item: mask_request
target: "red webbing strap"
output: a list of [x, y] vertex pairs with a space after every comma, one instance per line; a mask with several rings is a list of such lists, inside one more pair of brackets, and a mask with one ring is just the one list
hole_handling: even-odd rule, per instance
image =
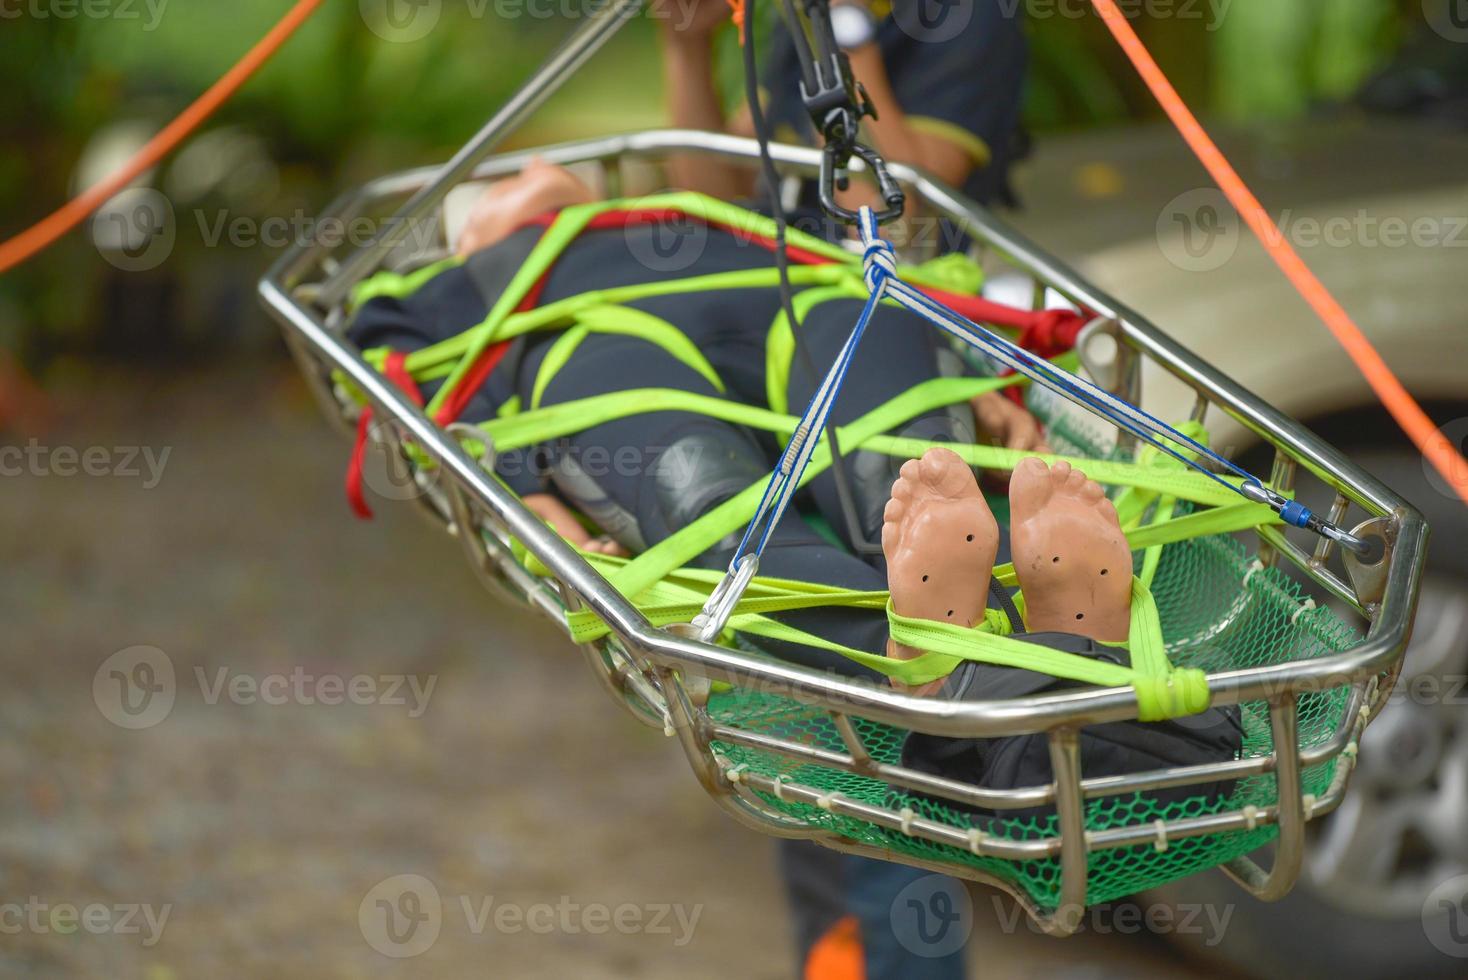
[[1066, 309], [1029, 310], [998, 303], [984, 298], [913, 284], [922, 293], [972, 321], [992, 324], [1021, 331], [1016, 343], [1038, 356], [1048, 359], [1070, 351], [1081, 329], [1094, 318], [1094, 314]]
[[[1035, 311], [1005, 305], [979, 297], [919, 286], [920, 291], [973, 321], [993, 324], [1020, 331], [1019, 344], [1041, 357], [1050, 358], [1071, 349], [1080, 330], [1092, 316], [1065, 309]], [[712, 221], [671, 208], [633, 208], [605, 211], [591, 218], [581, 231], [623, 228], [640, 223], [692, 220], [725, 231], [740, 240], [773, 252], [777, 247], [776, 240], [724, 222]], [[458, 419], [472, 398], [504, 358], [511, 343], [507, 339], [487, 346], [435, 415], [435, 421], [443, 427]], [[371, 514], [361, 493], [361, 466], [371, 414], [368, 408], [360, 418], [356, 447], [348, 473], [348, 496], [357, 515], [370, 519]], [[791, 262], [803, 265], [833, 264], [833, 258], [787, 243], [786, 253]], [[392, 353], [384, 366], [384, 373], [394, 369], [393, 381], [416, 395], [417, 390], [403, 366], [403, 355]], [[554, 265], [554, 259], [516, 308], [517, 313], [535, 309]], [[547, 228], [555, 221], [558, 211], [537, 216], [514, 230], [535, 226]], [[1006, 393], [1019, 401], [1019, 389], [1009, 388]]]
[[480, 355], [472, 369], [462, 378], [461, 382], [451, 393], [434, 417], [435, 421], [441, 426], [446, 426], [456, 420], [471, 400], [473, 396], [486, 381], [504, 357], [512, 341], [506, 340], [489, 345]]
[[[509, 344], [507, 340], [487, 346], [471, 370], [465, 374], [434, 417], [440, 425], [446, 425], [457, 419], [477, 391], [503, 359]], [[582, 231], [622, 228], [639, 223], [660, 222], [681, 219], [704, 220], [670, 208], [614, 209], [597, 215], [588, 221]], [[735, 226], [706, 220], [705, 225], [722, 229], [739, 238], [770, 250], [775, 248], [775, 240], [752, 234]], [[553, 261], [516, 308], [516, 313], [535, 309], [554, 265]], [[797, 264], [828, 264], [834, 260], [796, 246], [787, 247], [788, 257]], [[532, 219], [514, 230], [534, 226], [548, 228], [554, 221], [558, 212], [548, 212]]]
[[[371, 520], [374, 514], [367, 502], [363, 488], [363, 471], [366, 447], [373, 417], [372, 405], [363, 406], [358, 422], [356, 437], [345, 479], [345, 490], [351, 508], [357, 517], [364, 520]], [[393, 351], [386, 356], [382, 373], [399, 387], [419, 407], [423, 407], [424, 401], [416, 383], [405, 367], [406, 353]]]

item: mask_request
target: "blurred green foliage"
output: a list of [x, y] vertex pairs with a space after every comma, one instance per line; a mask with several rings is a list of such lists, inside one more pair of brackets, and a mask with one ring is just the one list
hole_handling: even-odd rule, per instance
[[[439, 26], [411, 44], [388, 42], [367, 29], [357, 0], [331, 0], [209, 126], [215, 130], [235, 127], [264, 147], [274, 174], [243, 199], [204, 189], [200, 201], [174, 202], [258, 218], [317, 207], [343, 186], [383, 171], [442, 159], [478, 126], [571, 26], [565, 16], [496, 18], [492, 0], [443, 0]], [[127, 122], [143, 133], [154, 131], [208, 85], [281, 15], [289, 0], [241, 0], [225, 5], [164, 0], [156, 18], [140, 18], [60, 16], [61, 0], [29, 0], [6, 8], [4, 57], [0, 59], [0, 234], [11, 235], [77, 191], [77, 163], [95, 134]], [[1290, 117], [1323, 99], [1343, 97], [1391, 54], [1410, 16], [1421, 17], [1420, 4], [1389, 0], [1175, 0], [1170, 9], [1193, 9], [1197, 16], [1138, 17], [1136, 26], [1192, 103], [1206, 112], [1237, 119]], [[176, 352], [259, 323], [250, 288], [272, 256], [268, 249], [215, 249], [205, 256], [194, 224], [180, 219], [178, 245], [165, 271], [124, 274], [103, 263], [86, 232], [75, 233], [38, 260], [0, 280], [0, 342], [35, 363], [67, 349], [127, 348], [146, 336], [155, 350]], [[1034, 58], [1026, 116], [1035, 131], [1122, 122], [1155, 114], [1155, 108], [1099, 21], [1084, 13], [1085, 0], [1027, 0]], [[520, 144], [654, 125], [662, 120], [656, 26], [645, 17], [620, 35], [514, 139]], [[720, 73], [726, 89], [739, 90], [737, 50], [728, 36]], [[125, 330], [118, 317], [138, 320]]]

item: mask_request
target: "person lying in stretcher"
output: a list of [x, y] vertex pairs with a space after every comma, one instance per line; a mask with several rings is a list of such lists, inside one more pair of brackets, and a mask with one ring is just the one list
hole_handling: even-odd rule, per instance
[[[831, 471], [810, 482], [807, 501], [842, 537], [841, 547], [792, 514], [778, 524], [761, 558], [761, 575], [864, 591], [890, 590], [898, 614], [969, 626], [983, 619], [997, 555], [1010, 553], [1027, 603], [1022, 640], [1126, 664], [1133, 559], [1113, 506], [1098, 485], [1067, 465], [1026, 457], [1009, 480], [1010, 524], [1007, 542], [969, 466], [951, 451], [936, 448], [894, 470], [889, 456], [862, 451], [846, 454], [860, 529], [866, 540], [881, 540], [882, 554], [860, 557], [849, 535]], [[782, 300], [772, 286], [651, 295], [624, 304], [654, 330], [589, 332], [563, 363], [546, 365], [560, 330], [525, 334], [511, 342], [459, 415], [470, 422], [491, 419], [507, 405], [545, 407], [626, 389], [671, 388], [767, 408], [773, 372], [780, 372], [789, 406], [809, 401], [863, 306], [861, 296], [836, 296], [808, 307], [798, 328], [811, 356], [783, 363], [768, 350]], [[661, 410], [600, 422], [552, 444], [496, 456], [496, 473], [536, 513], [576, 546], [608, 554], [645, 551], [745, 488], [767, 479], [781, 448], [767, 435], [694, 412]], [[518, 175], [492, 184], [473, 207], [456, 247], [463, 263], [439, 273], [405, 296], [375, 296], [356, 309], [348, 334], [362, 349], [416, 350], [461, 334], [484, 319], [545, 231], [544, 215], [595, 200], [591, 190], [564, 168], [534, 161]], [[688, 253], [672, 261], [655, 238], [667, 229], [648, 222], [589, 228], [567, 245], [537, 288], [537, 305], [614, 287], [769, 267], [772, 255], [748, 238], [712, 225], [687, 243]], [[963, 362], [923, 319], [903, 308], [881, 306], [857, 351], [831, 421], [841, 426], [931, 378], [965, 373]], [[1179, 723], [1095, 725], [1083, 738], [1083, 767], [1089, 777], [1232, 758], [1241, 742], [1237, 711], [1213, 709]], [[982, 785], [1035, 785], [1051, 778], [1043, 735], [975, 742], [912, 736], [903, 754], [911, 766]], [[1014, 402], [993, 391], [961, 406], [915, 418], [898, 433], [941, 442], [986, 438], [1021, 451], [1048, 452], [1039, 422]], [[779, 614], [791, 626], [853, 649], [908, 659], [919, 652], [890, 642], [884, 613], [830, 606]], [[972, 700], [1013, 697], [1066, 686], [1065, 681], [1023, 670], [966, 661], [948, 678], [916, 689], [919, 694]], [[835, 654], [792, 643], [760, 641], [771, 653], [808, 666], [859, 675], [865, 669]], [[706, 551], [694, 564], [715, 569], [727, 568], [738, 542], [732, 535]], [[586, 532], [575, 512], [585, 515], [603, 534]]]

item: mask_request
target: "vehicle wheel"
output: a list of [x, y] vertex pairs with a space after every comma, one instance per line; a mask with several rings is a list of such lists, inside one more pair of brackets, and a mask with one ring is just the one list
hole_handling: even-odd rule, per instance
[[[1440, 903], [1433, 889], [1468, 873], [1468, 548], [1468, 508], [1446, 493], [1399, 433], [1374, 410], [1338, 415], [1311, 427], [1426, 513], [1432, 539], [1413, 637], [1396, 690], [1362, 739], [1359, 765], [1340, 809], [1312, 827], [1304, 869], [1294, 891], [1278, 904], [1261, 904], [1217, 871], [1152, 892], [1153, 899], [1175, 904], [1206, 903], [1234, 909], [1222, 941], [1207, 949], [1198, 937], [1173, 937], [1191, 950], [1251, 975], [1345, 978], [1395, 976], [1427, 977], [1468, 976], [1468, 904], [1458, 912]], [[1438, 420], [1459, 419], [1443, 429], [1461, 442], [1468, 437], [1468, 405], [1433, 411]], [[1264, 851], [1255, 857], [1267, 867], [1273, 856]], [[1465, 897], [1454, 881], [1454, 901]]]

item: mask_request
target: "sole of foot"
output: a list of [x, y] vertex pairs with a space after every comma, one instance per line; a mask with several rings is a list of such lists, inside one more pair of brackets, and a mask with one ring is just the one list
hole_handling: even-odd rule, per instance
[[[895, 611], [901, 615], [970, 627], [982, 620], [998, 543], [998, 526], [967, 463], [949, 449], [935, 448], [903, 465], [883, 515], [882, 546], [888, 564], [889, 586]], [[899, 659], [913, 659], [923, 651], [889, 642], [888, 654]], [[915, 688], [897, 687], [919, 694], [930, 693], [942, 684], [941, 680]]]
[[1024, 596], [1028, 631], [1062, 631], [1110, 642], [1126, 641], [1129, 632], [1132, 567], [1131, 550], [1119, 526], [1116, 510], [1099, 485], [1062, 461], [1051, 467], [1031, 456], [1018, 464], [1010, 483], [1011, 547], [1019, 583]]

